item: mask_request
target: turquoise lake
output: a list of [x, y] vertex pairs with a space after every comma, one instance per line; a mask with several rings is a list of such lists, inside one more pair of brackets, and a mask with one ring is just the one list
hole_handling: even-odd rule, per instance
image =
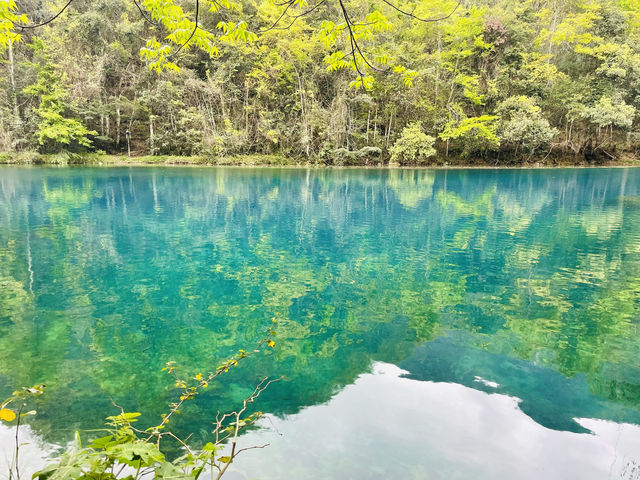
[[[0, 167], [0, 398], [21, 386], [47, 383], [28, 431], [40, 450], [70, 442], [75, 430], [99, 429], [105, 417], [116, 413], [112, 400], [129, 411], [143, 411], [141, 423], [153, 424], [177, 395], [173, 380], [162, 369], [169, 360], [191, 374], [208, 371], [239, 349], [252, 349], [278, 313], [276, 346], [248, 359], [190, 403], [173, 422], [173, 429], [197, 446], [205, 440], [218, 411], [232, 410], [264, 376], [285, 377], [266, 391], [256, 406], [268, 417], [241, 440], [248, 444], [271, 443], [270, 447], [245, 453], [227, 479], [345, 479], [640, 478], [640, 169], [458, 170], [179, 168], [50, 168]], [[0, 444], [9, 442], [7, 431], [0, 431]]]

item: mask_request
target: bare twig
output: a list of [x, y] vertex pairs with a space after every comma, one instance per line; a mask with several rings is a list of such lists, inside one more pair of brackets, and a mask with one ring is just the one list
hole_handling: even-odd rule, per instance
[[267, 447], [271, 444], [266, 443], [268, 444], [264, 444], [259, 446], [246, 447], [238, 450], [237, 449], [236, 456], [245, 451], [255, 449], [262, 449]]
[[121, 474], [127, 466], [126, 462], [125, 464], [124, 462], [116, 475], [115, 473], [115, 478], [119, 478]]
[[[265, 378], [257, 385], [252, 394], [243, 401], [243, 407], [238, 411], [231, 414], [236, 420], [231, 425], [235, 425], [230, 455], [223, 467], [218, 469], [219, 472], [215, 480], [219, 480], [224, 474], [237, 455], [243, 451], [253, 448], [265, 448], [268, 444], [263, 446], [244, 448], [236, 451], [238, 435], [244, 424], [241, 426], [241, 415], [247, 410], [248, 404], [252, 403], [259, 397], [261, 393], [269, 387], [269, 385], [277, 381], [279, 381], [284, 377], [279, 377], [281, 378], [269, 380]], [[229, 415], [224, 415], [223, 418], [227, 416]]]
[[351, 51], [349, 55], [353, 55], [353, 64], [359, 76], [362, 87], [365, 88], [364, 75], [360, 67], [356, 54], [357, 53], [365, 64], [374, 71], [381, 72], [386, 72], [387, 70], [380, 69], [371, 64], [371, 63], [361, 49], [352, 27], [356, 25], [352, 21], [342, 0], [339, 0], [339, 4], [348, 30], [350, 44], [351, 46]]
[[186, 449], [186, 450], [190, 455], [194, 455], [194, 454], [189, 447], [187, 443], [188, 439], [193, 435], [191, 433], [187, 438], [183, 440], [181, 439], [171, 432], [164, 432], [164, 434], [169, 436], [178, 442], [182, 447]]
[[342, 0], [340, 0], [339, 3], [345, 19], [348, 30], [351, 47], [351, 53], [353, 56], [353, 60], [354, 66], [356, 70], [359, 75], [361, 83], [363, 88], [365, 88], [364, 77], [363, 79], [363, 74], [360, 69], [357, 59], [355, 55], [355, 43], [354, 34], [352, 30], [348, 14]]

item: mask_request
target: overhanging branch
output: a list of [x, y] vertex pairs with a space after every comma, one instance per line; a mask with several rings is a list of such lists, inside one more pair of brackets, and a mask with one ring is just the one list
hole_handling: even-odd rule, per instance
[[191, 40], [195, 34], [198, 28], [199, 12], [199, 0], [196, 0], [195, 20], [195, 24], [193, 29], [190, 35], [186, 41], [178, 47], [178, 49], [167, 56], [167, 58], [171, 58], [179, 53]]
[[68, 0], [67, 2], [59, 12], [49, 19], [43, 22], [38, 24], [24, 25], [17, 24], [16, 26], [22, 29], [32, 29], [44, 26], [52, 22], [62, 14], [72, 2], [74, 0]]
[[413, 12], [408, 12], [403, 10], [387, 0], [382, 0], [383, 2], [397, 11], [403, 14], [421, 22], [427, 23], [431, 23], [440, 21], [445, 20], [451, 17], [457, 10], [461, 4], [463, 0], [458, 0], [458, 2], [451, 12], [444, 16], [435, 18], [427, 18], [427, 19], [416, 16]]

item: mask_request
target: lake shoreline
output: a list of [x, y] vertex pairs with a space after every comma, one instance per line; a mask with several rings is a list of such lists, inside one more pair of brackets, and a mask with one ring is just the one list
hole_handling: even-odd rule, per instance
[[218, 157], [165, 155], [159, 156], [133, 156], [102, 154], [76, 154], [72, 153], [44, 154], [33, 152], [0, 152], [0, 165], [47, 166], [134, 167], [156, 166], [171, 167], [224, 167], [309, 168], [414, 169], [518, 169], [591, 168], [613, 168], [640, 167], [640, 157], [625, 155], [621, 160], [604, 162], [570, 161], [567, 157], [548, 160], [540, 159], [536, 161], [504, 163], [487, 162], [481, 159], [471, 162], [461, 159], [454, 159], [426, 164], [402, 165], [395, 163], [329, 164], [319, 159], [309, 160], [278, 155], [248, 154]]

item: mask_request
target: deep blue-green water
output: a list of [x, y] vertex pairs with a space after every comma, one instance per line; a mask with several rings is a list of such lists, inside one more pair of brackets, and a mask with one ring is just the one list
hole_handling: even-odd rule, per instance
[[270, 414], [266, 431], [248, 433], [247, 442], [271, 438], [272, 447], [247, 454], [234, 478], [560, 478], [639, 478], [640, 433], [640, 169], [476, 170], [397, 170], [74, 168], [61, 169], [4, 167], [0, 169], [0, 398], [21, 385], [47, 383], [30, 428], [41, 441], [61, 444], [72, 438], [74, 429], [96, 429], [114, 410], [111, 400], [152, 422], [176, 395], [172, 379], [160, 370], [169, 359], [191, 374], [208, 371], [239, 348], [251, 348], [278, 313], [276, 346], [244, 362], [185, 408], [173, 426], [180, 433], [195, 432], [192, 442], [202, 442], [217, 411], [232, 409], [264, 375], [286, 377], [266, 391], [257, 407]]

